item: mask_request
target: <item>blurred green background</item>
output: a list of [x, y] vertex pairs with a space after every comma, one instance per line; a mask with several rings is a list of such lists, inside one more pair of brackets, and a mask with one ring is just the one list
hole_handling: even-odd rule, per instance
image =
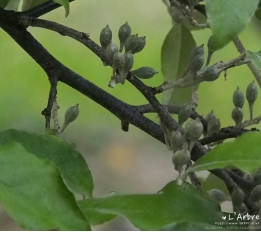
[[[64, 131], [62, 137], [75, 143], [79, 150], [85, 157], [93, 176], [95, 185], [94, 196], [103, 196], [113, 191], [120, 193], [155, 193], [176, 176], [171, 160], [171, 153], [164, 145], [132, 126], [128, 133], [122, 131], [119, 120], [107, 111], [89, 99], [60, 82], [58, 88], [59, 120], [62, 125], [64, 112], [72, 105], [79, 103], [80, 113], [79, 118]], [[132, 28], [132, 34], [137, 33], [141, 36], [146, 36], [147, 43], [145, 48], [142, 52], [135, 55], [135, 63], [133, 69], [143, 66], [150, 66], [159, 72], [154, 78], [143, 81], [150, 86], [159, 86], [163, 80], [160, 61], [161, 47], [165, 37], [172, 26], [171, 19], [164, 4], [159, 0], [110, 0], [106, 1], [88, 0], [77, 0], [70, 4], [70, 14], [66, 19], [62, 7], [42, 17], [90, 34], [90, 38], [98, 43], [100, 32], [108, 23], [113, 32], [113, 41], [119, 45], [117, 35], [119, 27], [127, 21]], [[0, 30], [0, 92], [1, 96], [0, 105], [0, 131], [12, 128], [39, 133], [43, 133], [45, 120], [40, 112], [46, 107], [49, 90], [49, 83], [46, 75], [33, 59], [18, 46], [4, 31]], [[101, 60], [85, 47], [72, 39], [45, 29], [37, 28], [29, 28], [29, 30], [42, 45], [56, 58], [71, 69], [113, 95], [128, 103], [138, 105], [147, 103], [143, 96], [128, 82], [123, 86], [118, 84], [113, 90], [107, 86], [111, 75], [111, 68], [103, 66]], [[199, 88], [199, 104], [197, 111], [204, 116], [213, 109], [215, 113], [220, 119], [223, 127], [234, 125], [230, 115], [233, 108], [232, 95], [238, 85], [245, 93], [246, 87], [254, 78], [246, 66], [242, 66], [228, 70], [226, 80], [223, 74], [213, 83], [202, 83]], [[247, 49], [255, 52], [261, 50], [259, 22], [253, 21], [240, 36]], [[226, 61], [239, 55], [232, 42], [223, 49], [215, 53], [211, 62], [212, 64], [221, 60]], [[210, 35], [210, 30], [192, 31], [197, 44], [206, 44]], [[7, 223], [9, 219], [1, 210], [0, 216], [0, 230], [19, 229], [18, 226]], [[117, 219], [106, 227], [115, 230], [134, 229], [128, 224], [121, 225], [122, 220]], [[261, 115], [261, 101], [259, 97], [254, 110], [254, 116]], [[244, 107], [245, 119], [249, 117], [248, 107], [246, 103]], [[149, 118], [157, 122], [156, 115], [150, 114]]]

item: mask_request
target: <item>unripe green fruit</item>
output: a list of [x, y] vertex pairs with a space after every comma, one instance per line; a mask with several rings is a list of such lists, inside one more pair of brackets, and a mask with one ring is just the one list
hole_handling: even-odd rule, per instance
[[250, 197], [254, 202], [257, 202], [261, 200], [261, 185], [257, 185], [251, 192]]
[[192, 140], [197, 141], [200, 137], [202, 134], [203, 130], [203, 126], [199, 118], [194, 119], [196, 120], [191, 120], [186, 124], [185, 131], [184, 133], [186, 138]]
[[138, 52], [142, 51], [146, 44], [146, 36], [142, 37], [137, 37], [137, 38], [135, 42], [136, 44], [137, 42], [137, 46], [132, 50], [132, 54], [138, 53]]
[[184, 141], [184, 139], [182, 135], [179, 131], [172, 131], [170, 137], [170, 141], [171, 147], [173, 151], [173, 153], [177, 151], [182, 145]]
[[204, 44], [201, 45], [197, 47], [191, 52], [188, 63], [188, 68], [190, 72], [195, 73], [201, 69], [204, 63]]
[[79, 104], [76, 104], [76, 105], [69, 107], [65, 113], [65, 118], [63, 126], [60, 132], [61, 133], [63, 132], [68, 125], [69, 124], [77, 118], [79, 114]]
[[243, 115], [243, 110], [241, 108], [237, 107], [233, 109], [232, 113], [232, 117], [236, 124], [236, 126], [240, 126], [243, 119], [244, 113]]
[[107, 45], [108, 46], [112, 39], [112, 32], [110, 28], [109, 29], [109, 25], [105, 25], [107, 26], [101, 30], [100, 37], [100, 43], [102, 47], [102, 48], [106, 49]]
[[244, 94], [239, 88], [238, 86], [237, 89], [234, 93], [233, 96], [233, 102], [235, 107], [238, 107], [242, 109], [242, 106], [243, 108], [245, 97], [244, 99]]
[[124, 54], [125, 62], [122, 72], [122, 76], [120, 72], [121, 82], [123, 85], [124, 83], [129, 71], [130, 71], [133, 66], [134, 62], [134, 57], [133, 55], [130, 51]]
[[217, 119], [216, 115], [215, 115], [213, 110], [211, 110], [211, 112], [206, 115], [205, 119], [207, 122], [208, 124], [213, 118], [216, 119]]
[[127, 22], [119, 28], [118, 36], [121, 44], [124, 44], [129, 36], [131, 35], [131, 28], [128, 24], [128, 22]]
[[246, 92], [246, 97], [249, 103], [249, 105], [253, 105], [257, 98], [258, 94], [258, 89], [256, 83], [255, 85], [255, 81], [252, 81], [248, 86]]
[[220, 204], [225, 201], [229, 199], [221, 190], [217, 189], [210, 189], [212, 190], [206, 192], [208, 193], [210, 199]]
[[181, 106], [179, 111], [178, 114], [178, 122], [180, 125], [184, 125], [183, 124], [190, 116], [192, 112], [192, 108], [190, 104], [186, 104], [182, 106], [182, 108]]
[[137, 33], [136, 35], [132, 35], [127, 38], [125, 42], [125, 52], [131, 51], [132, 52], [138, 45], [137, 41], [138, 35]]
[[174, 165], [175, 170], [179, 171], [180, 172], [183, 166], [187, 164], [190, 160], [190, 152], [186, 149], [182, 149], [177, 151], [173, 154], [172, 161]]
[[200, 78], [200, 82], [204, 81], [211, 82], [216, 80], [220, 75], [220, 73], [223, 71], [220, 69], [216, 67], [218, 66], [213, 66], [205, 68], [203, 74], [198, 78]]
[[207, 136], [211, 136], [212, 134], [217, 133], [220, 129], [221, 125], [220, 120], [214, 117], [208, 122], [207, 127]]
[[150, 67], [141, 67], [141, 68], [131, 71], [133, 75], [135, 75], [139, 78], [143, 79], [147, 79], [152, 78], [155, 74], [159, 73], [152, 68]]
[[231, 194], [231, 198], [234, 205], [238, 207], [242, 204], [245, 198], [245, 196], [244, 192], [240, 189], [239, 188], [234, 190], [233, 190]]
[[111, 40], [110, 44], [106, 47], [105, 53], [108, 60], [112, 63], [113, 63], [113, 58], [114, 54], [118, 52], [118, 48], [116, 44], [114, 44]]
[[191, 151], [193, 147], [202, 134], [203, 130], [203, 126], [199, 118], [194, 119], [196, 120], [190, 120], [186, 125], [184, 133], [185, 137], [189, 142], [189, 151]]

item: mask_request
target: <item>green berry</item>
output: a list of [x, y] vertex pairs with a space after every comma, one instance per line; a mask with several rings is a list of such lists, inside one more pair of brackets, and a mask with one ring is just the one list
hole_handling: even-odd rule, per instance
[[182, 135], [179, 131], [172, 131], [170, 135], [170, 141], [171, 147], [174, 153], [175, 152], [182, 146], [182, 145], [184, 141], [184, 139]]
[[249, 105], [254, 104], [255, 100], [256, 101], [258, 94], [258, 89], [256, 83], [255, 85], [255, 81], [252, 81], [248, 86], [246, 92], [246, 97], [249, 103]]
[[222, 72], [222, 69], [217, 68], [217, 66], [213, 66], [205, 68], [203, 74], [199, 76], [200, 80], [200, 82], [205, 81], [210, 82], [214, 81], [219, 77], [221, 72]]
[[189, 151], [191, 151], [194, 145], [200, 137], [202, 134], [203, 130], [203, 126], [199, 118], [194, 119], [196, 120], [190, 120], [186, 125], [184, 134], [186, 139], [189, 140]]
[[114, 54], [118, 52], [118, 48], [116, 44], [114, 44], [111, 40], [110, 44], [106, 47], [105, 53], [108, 60], [112, 63], [113, 63], [113, 58]]
[[233, 109], [232, 114], [232, 118], [235, 122], [237, 127], [240, 127], [241, 125], [241, 123], [243, 119], [244, 113], [243, 115], [243, 110], [241, 108], [237, 107]]
[[244, 104], [244, 98], [245, 100], [244, 95], [244, 94], [239, 88], [238, 86], [237, 89], [234, 93], [233, 96], [233, 102], [235, 107], [238, 107], [242, 109]]
[[143, 79], [147, 79], [152, 78], [155, 74], [159, 73], [152, 68], [150, 67], [142, 67], [138, 69], [132, 71], [132, 74], [137, 76], [139, 78]]
[[231, 194], [231, 198], [234, 205], [238, 207], [242, 204], [245, 198], [245, 196], [244, 192], [240, 189], [239, 188], [234, 190], [233, 190]]
[[183, 124], [190, 116], [192, 112], [192, 108], [190, 104], [186, 104], [182, 106], [182, 108], [181, 106], [179, 111], [178, 114], [178, 122], [180, 125], [184, 125]]
[[219, 119], [215, 117], [214, 117], [208, 122], [207, 127], [207, 136], [211, 136], [212, 134], [216, 133], [220, 130], [221, 124]]
[[131, 35], [131, 28], [128, 24], [128, 22], [125, 23], [125, 24], [121, 26], [119, 30], [118, 35], [120, 42], [120, 43], [124, 44], [129, 36]]
[[65, 129], [66, 127], [78, 117], [79, 113], [79, 104], [76, 104], [76, 105], [69, 107], [65, 113], [65, 118], [63, 126], [60, 132], [61, 134]]
[[137, 41], [138, 35], [137, 33], [136, 35], [132, 35], [127, 38], [125, 42], [125, 52], [131, 51], [132, 52], [138, 45]]
[[142, 37], [137, 37], [136, 41], [134, 42], [138, 44], [137, 45], [132, 51], [133, 54], [137, 53], [141, 51], [142, 51], [146, 44], [146, 36]]
[[109, 29], [109, 25], [105, 25], [107, 26], [101, 30], [100, 37], [100, 43], [102, 47], [102, 48], [106, 49], [107, 45], [108, 46], [112, 39], [112, 32], [110, 28]]
[[207, 192], [209, 196], [210, 200], [212, 200], [220, 204], [225, 201], [228, 200], [228, 197], [223, 193], [224, 192], [218, 189], [211, 189], [211, 190]]
[[182, 167], [187, 164], [190, 160], [190, 152], [186, 149], [182, 149], [177, 151], [173, 154], [172, 161], [174, 165], [175, 170], [179, 171], [180, 173], [182, 168]]

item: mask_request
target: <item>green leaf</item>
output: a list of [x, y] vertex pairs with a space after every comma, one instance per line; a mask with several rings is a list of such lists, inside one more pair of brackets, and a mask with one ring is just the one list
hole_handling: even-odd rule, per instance
[[54, 2], [55, 2], [63, 6], [64, 6], [65, 10], [65, 16], [66, 18], [69, 14], [69, 1], [67, 0], [54, 0]]
[[[187, 66], [189, 56], [192, 50], [195, 48], [196, 44], [193, 38], [191, 32], [187, 28], [180, 24], [175, 24], [165, 38], [162, 48], [161, 53], [161, 67], [164, 78], [164, 81], [175, 81], [182, 76]], [[193, 86], [188, 88], [178, 88], [166, 90], [163, 94], [163, 104], [177, 105], [180, 106], [190, 102], [193, 90]]]
[[9, 1], [5, 8], [7, 10], [11, 10], [18, 11], [19, 5], [19, 4], [21, 0], [9, 0]]
[[34, 0], [23, 0], [22, 7], [22, 11], [24, 11], [30, 9], [30, 6], [33, 1]]
[[195, 162], [186, 172], [194, 171], [198, 171], [215, 169], [222, 168], [236, 167], [242, 170], [247, 173], [254, 173], [257, 169], [261, 167], [261, 152], [260, 148], [261, 134], [258, 132], [250, 132], [242, 135], [238, 138], [231, 142], [227, 142], [219, 145]]
[[1, 8], [5, 8], [9, 2], [11, 0], [0, 0], [0, 6]]
[[80, 201], [78, 203], [84, 214], [87, 215], [91, 224], [95, 223], [91, 217], [92, 212], [96, 211], [102, 219], [103, 214], [122, 215], [129, 219], [133, 224], [136, 227], [141, 230], [158, 230], [166, 225], [174, 222], [176, 223], [189, 221], [190, 222], [202, 223], [214, 225], [215, 221], [220, 221], [223, 214], [220, 210], [220, 206], [214, 202], [206, 200], [198, 193], [192, 185], [185, 183], [180, 186], [175, 183], [177, 182], [171, 182], [164, 187], [158, 194], [130, 195], [115, 195], [102, 198], [93, 198]]
[[27, 151], [33, 154], [39, 158], [44, 159], [51, 161], [58, 167], [65, 182], [71, 190], [72, 192], [82, 194], [88, 196], [92, 196], [93, 186], [93, 180], [89, 169], [84, 159], [81, 155], [77, 150], [75, 146], [65, 141], [56, 136], [48, 135], [40, 135], [23, 131], [12, 130], [8, 130], [0, 133], [0, 144], [4, 145], [13, 141], [20, 143]]
[[216, 1], [210, 0], [205, 0], [206, 7], [206, 11], [209, 21], [210, 26], [213, 34], [210, 46], [210, 50], [214, 50], [213, 51], [221, 49], [240, 33], [242, 32], [245, 27], [250, 21], [253, 16], [258, 5], [259, 0], [252, 0], [248, 1], [244, 0], [220, 0]]
[[1, 172], [0, 179], [0, 202], [6, 209], [15, 221], [16, 220], [22, 228], [29, 230], [49, 230], [53, 229], [60, 230], [89, 230], [90, 228], [86, 219], [78, 207], [73, 194], [68, 190], [62, 179], [59, 171], [51, 162], [44, 160], [38, 158], [24, 149], [20, 144], [13, 142], [0, 147], [0, 168]]
[[250, 51], [246, 51], [247, 57], [252, 61], [259, 71], [261, 71], [261, 49], [259, 52], [255, 53]]

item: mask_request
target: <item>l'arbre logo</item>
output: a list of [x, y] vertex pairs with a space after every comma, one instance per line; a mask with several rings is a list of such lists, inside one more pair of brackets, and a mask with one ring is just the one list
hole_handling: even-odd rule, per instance
[[226, 216], [222, 216], [222, 219], [225, 220], [226, 218]]

